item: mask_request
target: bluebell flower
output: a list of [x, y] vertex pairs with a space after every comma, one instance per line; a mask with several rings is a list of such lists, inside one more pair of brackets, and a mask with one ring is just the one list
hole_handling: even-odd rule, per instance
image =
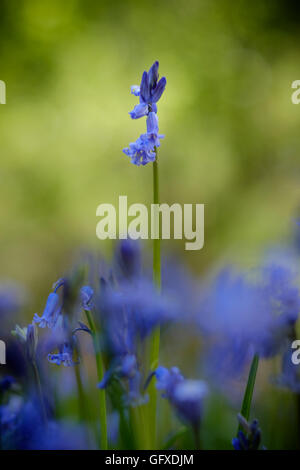
[[141, 266], [141, 253], [139, 241], [128, 238], [120, 241], [117, 246], [115, 253], [115, 269], [117, 272], [117, 276], [122, 279], [127, 278], [134, 278], [140, 274]]
[[258, 420], [253, 420], [252, 423], [248, 423], [246, 419], [241, 415], [239, 413], [238, 417], [239, 423], [243, 430], [239, 430], [238, 436], [232, 439], [232, 444], [235, 450], [258, 450], [261, 442], [261, 431], [258, 424]]
[[164, 77], [158, 82], [158, 69], [159, 65], [156, 61], [150, 69], [148, 73], [145, 71], [143, 75], [140, 87], [136, 86], [131, 87], [131, 92], [140, 98], [140, 103], [135, 106], [134, 110], [130, 112], [131, 118], [136, 119], [147, 115], [147, 133], [141, 134], [139, 138], [134, 142], [129, 144], [129, 147], [123, 149], [124, 154], [131, 158], [131, 162], [137, 166], [144, 165], [151, 162], [154, 162], [156, 158], [156, 148], [160, 146], [160, 139], [165, 136], [159, 134], [156, 102], [159, 100], [166, 86], [166, 80]]
[[102, 299], [103, 304], [101, 308], [106, 314], [102, 320], [106, 329], [107, 327], [106, 336], [110, 349], [116, 352], [118, 355], [127, 354], [135, 350], [135, 345], [139, 338], [143, 340], [146, 337], [157, 327], [166, 323], [176, 317], [177, 313], [176, 303], [172, 299], [167, 296], [159, 294], [152, 281], [145, 278], [139, 278], [132, 281], [123, 280], [116, 288], [109, 287]]
[[80, 295], [82, 308], [85, 310], [90, 311], [94, 307], [93, 298], [94, 294], [94, 290], [89, 286], [83, 286], [80, 290]]
[[58, 365], [63, 365], [66, 367], [74, 366], [74, 365], [78, 364], [78, 360], [77, 362], [73, 360], [73, 356], [74, 354], [72, 345], [68, 342], [67, 342], [62, 345], [61, 345], [59, 349], [59, 353], [55, 354], [48, 354], [48, 361], [51, 363]]
[[172, 301], [159, 294], [153, 285], [152, 280], [134, 276], [127, 280], [120, 276], [116, 285], [108, 283], [101, 288], [100, 306], [95, 310], [101, 312], [100, 322], [102, 326], [101, 344], [108, 358], [109, 368], [99, 386], [101, 388], [107, 387], [115, 377], [126, 382], [127, 393], [124, 401], [132, 405], [143, 402], [147, 399], [143, 394], [138, 358], [138, 345], [158, 326], [167, 323], [176, 313], [176, 308]]
[[206, 340], [211, 341], [208, 351], [209, 356], [208, 361], [213, 377], [219, 379], [222, 384], [230, 377], [240, 375], [255, 353], [264, 358], [269, 358], [279, 353], [284, 346], [296, 321], [300, 307], [300, 297], [292, 267], [281, 260], [275, 260], [266, 262], [250, 276], [243, 273], [237, 273], [229, 269], [222, 271], [215, 281], [210, 289], [203, 294], [198, 320]]
[[53, 292], [49, 294], [45, 308], [41, 318], [37, 313], [34, 315], [33, 321], [38, 324], [42, 328], [48, 327], [49, 329], [54, 327], [61, 312], [61, 308], [59, 304], [59, 297], [57, 293]]
[[53, 284], [53, 291], [49, 295], [46, 304], [42, 317], [41, 317], [36, 313], [34, 316], [33, 321], [38, 324], [42, 328], [47, 327], [51, 329], [55, 326], [60, 315], [62, 308], [60, 304], [59, 296], [57, 293], [58, 289], [62, 287], [66, 287], [67, 283], [66, 279], [61, 278]]
[[168, 369], [160, 365], [155, 371], [156, 383], [156, 389], [163, 391], [162, 396], [165, 398], [171, 399], [176, 385], [184, 381], [184, 378], [180, 371], [177, 367], [173, 367]]
[[202, 418], [203, 410], [203, 401], [208, 393], [208, 388], [206, 383], [201, 380], [195, 380], [185, 379], [178, 368], [174, 367], [169, 370], [160, 366], [155, 370], [156, 384], [156, 388], [163, 391], [162, 396], [167, 399], [175, 409], [180, 418], [187, 422], [196, 430], [199, 426]]
[[145, 70], [142, 76], [141, 84], [139, 90], [137, 86], [132, 86], [131, 91], [135, 96], [139, 96], [140, 100], [139, 104], [135, 106], [133, 110], [129, 113], [132, 119], [137, 119], [148, 114], [150, 111], [157, 112], [156, 104], [159, 100], [166, 86], [166, 79], [167, 78], [163, 77], [158, 81], [159, 76], [158, 73], [159, 64], [157, 60], [150, 68], [148, 74]]
[[160, 141], [164, 136], [158, 133], [158, 120], [156, 114], [152, 111], [147, 118], [147, 133], [141, 134], [139, 138], [134, 143], [130, 143], [128, 148], [123, 149], [124, 153], [131, 158], [132, 163], [138, 166], [142, 165], [146, 165], [147, 163], [154, 162], [156, 157], [155, 148], [160, 146]]

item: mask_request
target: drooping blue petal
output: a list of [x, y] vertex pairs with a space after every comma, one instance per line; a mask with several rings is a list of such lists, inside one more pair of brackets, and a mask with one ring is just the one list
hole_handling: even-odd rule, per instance
[[130, 115], [132, 119], [138, 119], [148, 114], [148, 104], [142, 101], [143, 102], [141, 102], [135, 106], [133, 110], [129, 112]]
[[162, 77], [153, 91], [151, 98], [151, 101], [154, 103], [158, 102], [161, 96], [165, 89], [166, 85], [166, 78], [164, 77]]
[[157, 135], [159, 130], [158, 123], [158, 118], [156, 113], [154, 112], [150, 112], [148, 115], [146, 123], [147, 125], [147, 133], [149, 134], [153, 134]]
[[159, 63], [157, 60], [151, 67], [149, 70], [148, 75], [148, 83], [150, 91], [151, 94], [151, 92], [155, 87], [157, 83], [159, 75], [158, 73]]
[[146, 71], [145, 70], [142, 76], [140, 88], [140, 102], [148, 103], [148, 102], [150, 98], [150, 92], [148, 80], [148, 75]]

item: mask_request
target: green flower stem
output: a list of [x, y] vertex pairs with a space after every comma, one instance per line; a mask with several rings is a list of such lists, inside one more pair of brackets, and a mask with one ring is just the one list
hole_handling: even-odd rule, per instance
[[[250, 416], [250, 412], [252, 399], [255, 383], [258, 366], [259, 362], [259, 358], [258, 354], [255, 354], [252, 361], [250, 369], [249, 374], [242, 405], [241, 411], [241, 415], [248, 421]], [[239, 425], [238, 429], [238, 433], [241, 429], [242, 431], [241, 425]]]
[[88, 413], [86, 407], [85, 395], [80, 372], [80, 366], [81, 365], [78, 364], [74, 365], [74, 370], [76, 382], [78, 399], [78, 418], [80, 422], [84, 422], [89, 421], [89, 418]]
[[[151, 381], [149, 388], [149, 399], [150, 397], [149, 405], [149, 422], [150, 424], [149, 429], [152, 440], [152, 447], [156, 449], [156, 435], [157, 431], [156, 427], [157, 403], [157, 392], [154, 381]], [[153, 240], [153, 280], [159, 292], [161, 288], [161, 266], [160, 243], [160, 234], [158, 233], [158, 238]], [[160, 330], [158, 327], [154, 332], [151, 338], [150, 351], [150, 368], [152, 372], [158, 367], [159, 363]], [[158, 162], [157, 148], [155, 148], [156, 158], [153, 164], [153, 204], [159, 204], [159, 185]], [[159, 224], [159, 218], [156, 222]], [[159, 226], [157, 228], [159, 233]]]
[[[99, 383], [103, 379], [104, 371], [104, 367], [101, 354], [100, 346], [96, 330], [92, 316], [89, 310], [85, 310], [85, 314], [92, 334], [94, 348], [96, 361], [97, 373]], [[108, 446], [107, 437], [107, 426], [106, 403], [106, 394], [105, 390], [99, 390], [99, 396], [100, 416], [101, 432], [100, 445], [102, 450], [107, 450]]]
[[42, 415], [43, 420], [45, 425], [47, 425], [48, 421], [46, 409], [44, 401], [41, 383], [38, 368], [36, 363], [33, 359], [32, 363], [34, 378], [38, 395], [40, 403]]

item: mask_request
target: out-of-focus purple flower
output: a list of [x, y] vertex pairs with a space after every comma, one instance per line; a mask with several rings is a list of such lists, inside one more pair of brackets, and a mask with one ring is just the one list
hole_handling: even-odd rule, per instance
[[201, 380], [190, 380], [183, 377], [178, 368], [174, 367], [169, 370], [161, 366], [156, 369], [155, 373], [156, 381], [156, 388], [163, 391], [162, 396], [168, 399], [177, 412], [182, 419], [190, 424], [196, 429], [200, 424], [202, 418], [203, 408], [203, 399], [208, 395], [208, 388], [205, 382]]
[[157, 327], [166, 323], [176, 315], [176, 306], [173, 301], [158, 293], [150, 280], [136, 276], [126, 279], [120, 276], [116, 284], [107, 283], [102, 287], [99, 308], [96, 307], [96, 311], [101, 313], [100, 321], [102, 328], [101, 342], [103, 350], [109, 359], [109, 368], [99, 386], [101, 388], [106, 388], [115, 376], [122, 380], [126, 380], [128, 391], [125, 401], [131, 404], [141, 403], [148, 398], [143, 396], [141, 388], [141, 376], [138, 361], [138, 345]]
[[156, 389], [163, 391], [162, 397], [170, 399], [174, 392], [175, 387], [180, 383], [184, 381], [184, 378], [180, 371], [177, 367], [173, 367], [168, 369], [160, 365], [155, 371], [156, 383]]
[[34, 316], [33, 321], [38, 324], [42, 328], [49, 327], [47, 328], [52, 328], [54, 327], [61, 312], [61, 308], [59, 304], [59, 298], [58, 294], [53, 292], [49, 294], [45, 308], [42, 317], [41, 317], [36, 313]]
[[83, 286], [80, 291], [81, 304], [83, 309], [89, 311], [94, 307], [93, 298], [94, 294], [94, 290], [89, 286]]
[[241, 415], [239, 413], [238, 418], [240, 425], [243, 429], [238, 432], [238, 436], [232, 439], [232, 444], [235, 450], [258, 450], [261, 442], [261, 431], [258, 424], [258, 420], [253, 420], [252, 423], [248, 423], [246, 419]]
[[158, 73], [159, 64], [157, 60], [150, 68], [148, 73], [144, 71], [141, 82], [140, 87], [135, 86], [131, 87], [131, 92], [136, 96], [140, 96], [140, 101], [138, 105], [129, 113], [132, 119], [137, 119], [148, 114], [148, 112], [154, 111], [155, 113], [157, 110], [156, 105], [165, 89], [166, 85], [166, 79], [167, 78], [163, 77], [158, 81], [159, 76]]
[[135, 345], [139, 338], [143, 339], [147, 336], [157, 327], [176, 317], [176, 304], [170, 299], [158, 293], [152, 282], [146, 279], [140, 278], [132, 282], [124, 281], [119, 283], [117, 288], [108, 288], [104, 296], [101, 309], [105, 312], [102, 321], [106, 330], [106, 338], [108, 342], [108, 348], [117, 355], [122, 355], [129, 354], [135, 351]]
[[117, 246], [115, 256], [115, 262], [116, 266], [117, 276], [123, 278], [134, 278], [140, 274], [141, 264], [141, 253], [139, 241], [128, 238], [120, 241]]
[[[222, 271], [209, 290], [205, 292], [202, 298], [199, 317], [199, 324], [206, 339], [212, 341], [209, 363], [215, 377], [218, 376], [222, 382], [224, 378], [240, 374], [248, 361], [257, 353], [262, 357], [268, 358], [276, 354], [284, 347], [286, 340], [294, 326], [300, 307], [300, 298], [293, 269], [288, 265], [274, 261], [263, 264], [255, 273], [254, 279], [248, 277], [243, 274], [237, 274], [231, 270]], [[214, 368], [214, 363], [218, 371]]]
[[67, 367], [73, 366], [79, 363], [73, 360], [73, 350], [72, 345], [68, 342], [66, 342], [59, 348], [60, 350], [58, 354], [48, 354], [48, 361], [53, 364], [59, 365], [63, 365]]
[[200, 422], [202, 417], [203, 409], [203, 399], [207, 396], [208, 392], [208, 388], [205, 382], [200, 380], [185, 380], [176, 386], [174, 391], [173, 398], [176, 408], [179, 414], [183, 419], [191, 424], [196, 427]]
[[124, 405], [131, 406], [141, 405], [148, 401], [148, 396], [142, 394], [141, 374], [138, 365], [136, 356], [132, 354], [129, 354], [124, 356], [120, 356], [113, 359], [108, 370], [104, 375], [102, 381], [98, 384], [98, 388], [103, 389], [107, 388], [115, 378], [119, 381], [122, 379], [126, 379], [128, 386], [128, 391], [122, 398]]

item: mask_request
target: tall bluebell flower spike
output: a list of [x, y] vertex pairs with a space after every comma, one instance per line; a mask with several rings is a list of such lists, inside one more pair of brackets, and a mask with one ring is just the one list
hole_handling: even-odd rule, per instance
[[238, 432], [238, 436], [232, 439], [232, 444], [235, 450], [258, 450], [260, 446], [261, 440], [261, 431], [257, 420], [253, 420], [250, 424], [241, 414], [238, 414], [238, 420], [242, 429]]
[[140, 103], [135, 106], [134, 110], [129, 113], [134, 120], [147, 115], [147, 133], [141, 134], [139, 138], [134, 142], [129, 144], [129, 147], [123, 149], [124, 154], [131, 158], [131, 162], [138, 166], [142, 165], [143, 166], [156, 160], [156, 148], [160, 146], [160, 141], [164, 136], [159, 134], [157, 111], [157, 102], [160, 98], [166, 86], [166, 81], [165, 77], [158, 81], [158, 71], [159, 63], [156, 61], [151, 67], [148, 73], [144, 71], [140, 87], [136, 85], [131, 87], [131, 93], [140, 98]]
[[158, 82], [158, 73], [159, 63], [157, 60], [151, 67], [148, 73], [144, 71], [141, 82], [140, 87], [136, 86], [131, 87], [131, 93], [140, 98], [139, 104], [135, 106], [133, 110], [129, 113], [132, 119], [137, 119], [146, 115], [152, 111], [157, 112], [157, 108], [156, 104], [159, 100], [166, 87], [166, 78], [162, 77]]

